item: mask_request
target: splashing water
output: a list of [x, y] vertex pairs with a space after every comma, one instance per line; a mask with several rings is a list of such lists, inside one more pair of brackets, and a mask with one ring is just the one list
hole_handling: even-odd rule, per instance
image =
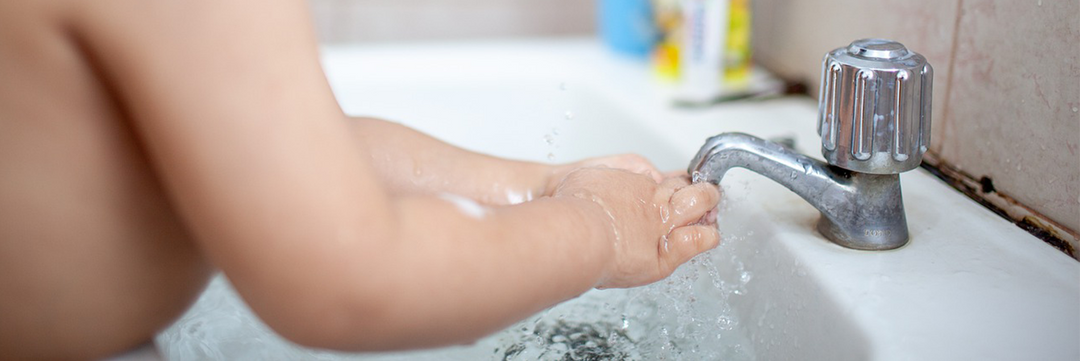
[[[668, 278], [647, 286], [631, 289], [593, 290], [517, 323], [472, 345], [400, 353], [348, 354], [301, 348], [282, 339], [256, 318], [223, 277], [217, 276], [193, 308], [155, 340], [168, 360], [230, 359], [235, 360], [289, 359], [294, 360], [721, 360], [736, 361], [753, 359], [754, 346], [743, 325], [750, 320], [740, 319], [729, 300], [744, 294], [756, 278], [735, 252], [738, 243], [754, 241], [751, 232], [727, 233], [719, 247], [696, 257], [680, 267]], [[719, 208], [736, 208], [743, 198], [726, 188]]]
[[699, 171], [694, 171], [691, 176], [691, 178], [693, 183], [698, 183], [707, 181], [707, 174], [704, 173]]
[[632, 289], [595, 290], [522, 321], [471, 346], [385, 354], [347, 354], [300, 348], [280, 338], [254, 316], [223, 277], [217, 277], [192, 310], [155, 340], [168, 360], [230, 359], [235, 360], [287, 359], [294, 360], [745, 360], [752, 359], [750, 339], [739, 329], [740, 321], [727, 301], [731, 295], [742, 294], [752, 277], [740, 264], [736, 264], [734, 280], [724, 280], [717, 264], [735, 256], [725, 253], [722, 246], [694, 259], [681, 267], [669, 278], [648, 286]]
[[502, 332], [500, 345], [493, 349], [496, 360], [745, 360], [752, 359], [744, 345], [749, 345], [748, 338], [739, 331], [739, 321], [727, 301], [728, 296], [744, 288], [746, 284], [738, 280], [733, 284], [722, 280], [713, 259], [720, 255], [714, 251], [699, 256], [679, 269], [669, 278], [651, 285], [634, 289], [594, 291], [510, 327], [517, 333]]

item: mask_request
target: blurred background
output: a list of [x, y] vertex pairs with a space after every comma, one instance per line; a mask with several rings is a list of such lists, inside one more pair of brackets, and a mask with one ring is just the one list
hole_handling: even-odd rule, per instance
[[[816, 1], [750, 0], [750, 52], [753, 62], [787, 81], [805, 83], [810, 96], [816, 97], [822, 56], [828, 51], [860, 38], [878, 37], [896, 40], [927, 57], [935, 68], [932, 145], [926, 161], [959, 189], [1012, 218], [1020, 226], [1044, 233], [1043, 237], [1075, 258], [1080, 217], [1080, 1], [1072, 0], [820, 0]], [[601, 20], [611, 21], [611, 7], [622, 8], [621, 16], [642, 17], [629, 9], [644, 9], [656, 27], [663, 27], [663, 9], [680, 1], [641, 0], [310, 0], [320, 40], [326, 45], [568, 37], [598, 37]], [[635, 51], [632, 46], [615, 44], [610, 40], [606, 43], [618, 52], [655, 62], [656, 48]]]
[[597, 2], [572, 0], [309, 0], [312, 8], [318, 33], [322, 42], [335, 44], [349, 43], [477, 39], [560, 36], [582, 36], [594, 34]]

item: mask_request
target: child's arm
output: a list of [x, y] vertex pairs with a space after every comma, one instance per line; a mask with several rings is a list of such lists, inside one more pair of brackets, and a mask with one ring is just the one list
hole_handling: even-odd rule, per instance
[[591, 166], [603, 166], [628, 170], [661, 180], [659, 171], [647, 160], [640, 156], [629, 154], [589, 159], [569, 164], [553, 165], [503, 159], [473, 152], [453, 146], [399, 124], [368, 118], [352, 118], [350, 122], [362, 153], [369, 158], [376, 173], [390, 191], [397, 194], [423, 194], [436, 195], [444, 192], [463, 196], [491, 205], [514, 204], [548, 195], [563, 177], [574, 169]]
[[718, 192], [706, 183], [690, 186], [678, 179], [659, 184], [647, 177], [613, 169], [587, 169], [571, 172], [551, 196], [510, 207], [484, 208], [459, 200], [397, 194], [387, 188], [335, 102], [318, 64], [316, 46], [303, 1], [188, 0], [184, 1], [107, 0], [75, 3], [68, 30], [124, 110], [175, 206], [208, 258], [226, 273], [241, 295], [265, 322], [288, 339], [307, 345], [339, 349], [389, 349], [441, 345], [472, 340], [593, 287], [618, 287], [644, 284], [668, 275], [677, 265], [719, 242], [714, 227], [690, 225], [716, 204]]

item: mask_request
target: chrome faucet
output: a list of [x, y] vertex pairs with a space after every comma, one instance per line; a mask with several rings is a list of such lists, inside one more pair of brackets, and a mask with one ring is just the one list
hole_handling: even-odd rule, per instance
[[709, 138], [690, 164], [689, 169], [695, 183], [704, 181], [719, 184], [727, 171], [734, 167], [742, 167], [763, 175], [783, 185], [806, 200], [822, 214], [816, 229], [828, 239], [844, 247], [866, 250], [885, 250], [898, 248], [906, 244], [909, 238], [901, 191], [899, 173], [918, 167], [929, 143], [933, 70], [924, 57], [908, 50], [901, 43], [880, 39], [862, 39], [828, 53], [824, 56], [819, 106], [818, 132], [822, 137], [822, 152], [827, 164], [774, 143], [743, 133], [725, 133]]

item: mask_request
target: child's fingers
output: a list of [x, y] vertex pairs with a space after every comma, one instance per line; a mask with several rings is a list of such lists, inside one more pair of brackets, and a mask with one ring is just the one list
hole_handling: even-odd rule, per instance
[[714, 208], [708, 211], [707, 211], [705, 215], [695, 223], [697, 224], [712, 225], [716, 225], [718, 218], [719, 213], [718, 208]]
[[571, 164], [576, 167], [595, 167], [599, 166], [626, 170], [637, 174], [641, 174], [649, 177], [658, 183], [662, 181], [662, 173], [646, 158], [640, 155], [631, 153], [623, 154], [599, 157], [591, 158]]
[[690, 183], [689, 179], [680, 177], [668, 177], [663, 179], [659, 186], [662, 188], [671, 189], [672, 193], [673, 193], [681, 188], [688, 186]]
[[688, 224], [699, 220], [709, 211], [715, 208], [719, 202], [720, 194], [716, 186], [709, 183], [698, 183], [683, 187], [675, 192], [671, 197], [670, 203], [673, 210], [672, 215], [674, 224], [679, 226]]
[[693, 225], [676, 228], [670, 232], [666, 239], [667, 244], [660, 245], [661, 249], [661, 256], [668, 268], [664, 270], [665, 274], [669, 274], [680, 265], [688, 261], [696, 255], [716, 247], [720, 241], [720, 237], [719, 232], [715, 226], [703, 225]]
[[689, 176], [686, 170], [674, 170], [676, 171], [672, 171], [664, 172], [663, 175], [664, 178], [669, 178], [676, 177], [689, 179]]
[[654, 201], [670, 211], [670, 205], [664, 204], [670, 202], [675, 193], [680, 189], [690, 184], [689, 182], [683, 179], [677, 178], [664, 178], [660, 183]]

